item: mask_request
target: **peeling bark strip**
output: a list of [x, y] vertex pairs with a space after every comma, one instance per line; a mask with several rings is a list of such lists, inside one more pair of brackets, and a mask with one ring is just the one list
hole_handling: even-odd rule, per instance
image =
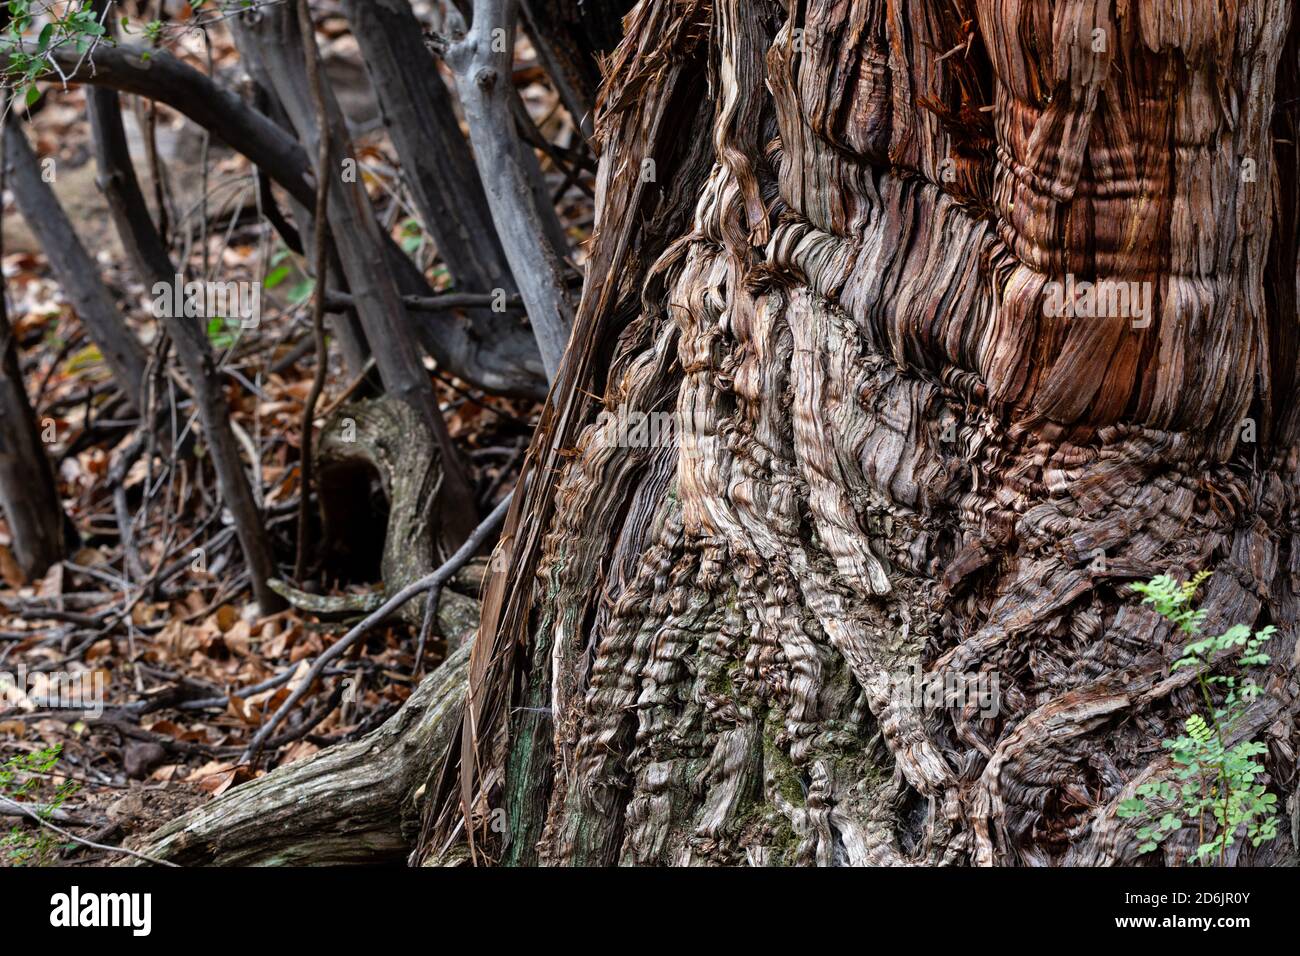
[[[1267, 772], [1290, 820], [1274, 843], [1239, 846], [1234, 864], [1295, 862], [1300, 803], [1296, 791], [1300, 416], [1294, 414], [1297, 154], [1274, 137], [1296, 128], [1295, 6], [1280, 0], [1209, 3], [1014, 0], [642, 0], [608, 69], [595, 126], [601, 151], [596, 238], [564, 375], [529, 456], [528, 474], [502, 538], [509, 569], [488, 587], [458, 755], [427, 818], [426, 849], [436, 853], [465, 821], [475, 859], [563, 864], [780, 863], [1128, 864], [1153, 861], [1115, 809], [1141, 782], [1171, 773], [1162, 744], [1198, 706], [1186, 674], [1167, 675], [1183, 641], [1126, 590], [1132, 580], [1209, 569], [1206, 628], [1274, 622], [1280, 629], [1247, 724], [1268, 749]], [[1065, 278], [1150, 284], [1150, 323], [1119, 315], [1052, 315], [1044, 301]], [[916, 705], [898, 692], [899, 676], [919, 670], [932, 679], [997, 677], [1001, 701], [995, 714], [969, 701]], [[668, 409], [682, 425], [671, 443], [647, 449], [619, 440], [618, 422]], [[1163, 844], [1163, 862], [1185, 862], [1196, 843], [1190, 832]], [[498, 839], [485, 822], [498, 807], [510, 814], [510, 840]]]

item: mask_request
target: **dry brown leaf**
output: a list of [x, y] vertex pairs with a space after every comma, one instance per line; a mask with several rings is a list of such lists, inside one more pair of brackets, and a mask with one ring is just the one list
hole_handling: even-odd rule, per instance
[[249, 726], [259, 726], [262, 722], [262, 712], [248, 700], [232, 694], [227, 709], [230, 714]]
[[0, 544], [0, 576], [9, 587], [14, 589], [22, 587], [26, 582], [25, 577], [8, 547]]
[[221, 605], [209, 620], [214, 623], [219, 631], [224, 633], [230, 630], [239, 618], [239, 614], [233, 606], [229, 605]]
[[114, 642], [108, 638], [104, 638], [91, 645], [86, 651], [84, 655], [84, 661], [91, 662], [113, 654], [115, 650]]
[[63, 564], [57, 563], [51, 567], [39, 583], [37, 589], [37, 596], [44, 598], [49, 598], [61, 596], [63, 592], [64, 568]]
[[320, 747], [306, 740], [299, 740], [283, 752], [280, 763], [281, 766], [312, 755], [319, 751]]

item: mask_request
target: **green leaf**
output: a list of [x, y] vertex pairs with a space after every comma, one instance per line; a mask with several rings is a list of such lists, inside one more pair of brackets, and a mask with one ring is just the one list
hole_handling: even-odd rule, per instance
[[271, 271], [266, 277], [263, 284], [265, 289], [271, 289], [276, 287], [282, 283], [291, 273], [291, 268], [286, 265], [281, 265]]
[[1121, 818], [1128, 818], [1137, 817], [1146, 811], [1146, 805], [1143, 800], [1136, 798], [1131, 798], [1121, 802], [1117, 809], [1117, 816]]

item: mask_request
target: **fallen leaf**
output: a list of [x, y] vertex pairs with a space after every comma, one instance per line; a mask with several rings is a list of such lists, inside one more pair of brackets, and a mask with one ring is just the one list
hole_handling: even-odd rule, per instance
[[0, 544], [0, 576], [9, 587], [15, 589], [22, 587], [27, 582], [16, 560], [8, 547]]

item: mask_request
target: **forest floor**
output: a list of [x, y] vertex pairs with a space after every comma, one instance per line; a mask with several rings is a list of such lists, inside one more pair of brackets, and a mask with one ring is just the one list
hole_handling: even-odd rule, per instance
[[[252, 766], [238, 762], [252, 735], [295, 688], [314, 660], [350, 623], [291, 610], [266, 617], [256, 612], [234, 533], [222, 519], [212, 470], [199, 441], [194, 454], [171, 459], [153, 446], [116, 481], [112, 466], [139, 432], [125, 417], [102, 361], [48, 271], [44, 255], [6, 192], [3, 225], [3, 282], [28, 392], [57, 474], [64, 505], [81, 539], [79, 551], [38, 580], [24, 580], [9, 550], [8, 527], [0, 526], [0, 864], [104, 865], [117, 857], [68, 838], [126, 846], [168, 820], [259, 773], [369, 732], [394, 712], [441, 656], [436, 638], [417, 668], [413, 630], [398, 620], [373, 630], [303, 699], [281, 742]], [[300, 421], [314, 370], [307, 265], [283, 246], [258, 212], [256, 181], [246, 161], [167, 108], [127, 102], [123, 112], [141, 180], [151, 201], [161, 192], [174, 253], [185, 254], [193, 272], [262, 282], [262, 320], [255, 330], [216, 320], [207, 331], [222, 364], [234, 421], [284, 578], [293, 564], [299, 494]], [[157, 391], [180, 442], [197, 427], [183, 376], [174, 373], [148, 308], [151, 297], [131, 273], [98, 188], [82, 91], [49, 88], [25, 129], [41, 157], [52, 157], [53, 188], [137, 336], [153, 354]], [[381, 220], [439, 288], [448, 282], [412, 208], [351, 37], [325, 23], [324, 61], [354, 130], [356, 152]], [[488, 397], [427, 363], [451, 434], [471, 465], [483, 514], [510, 491], [539, 410], [535, 403]], [[320, 593], [369, 592], [379, 587], [377, 554], [342, 555], [322, 544], [313, 552], [313, 573], [297, 586]], [[529, 79], [528, 52], [522, 43], [517, 78], [531, 112], [548, 135], [567, 119], [549, 88]], [[229, 38], [215, 32], [210, 54], [195, 37], [173, 46], [194, 65], [228, 77], [239, 68]], [[558, 206], [576, 240], [590, 232], [590, 187], [586, 177]], [[317, 421], [352, 392], [336, 355], [328, 372]], [[377, 486], [364, 506], [381, 529], [386, 506]], [[475, 575], [459, 576], [452, 587], [477, 598]], [[257, 685], [292, 671], [289, 682], [259, 691]], [[33, 811], [65, 834], [23, 816]], [[145, 149], [152, 125], [157, 163]], [[344, 677], [353, 692], [337, 700]]]

